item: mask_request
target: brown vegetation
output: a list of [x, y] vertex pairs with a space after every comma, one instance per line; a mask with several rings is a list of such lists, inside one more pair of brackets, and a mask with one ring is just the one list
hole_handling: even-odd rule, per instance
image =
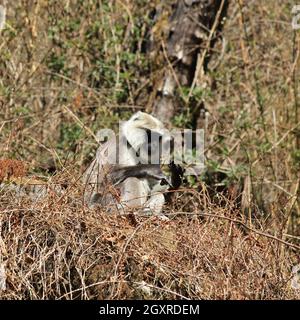
[[11, 180], [9, 179], [13, 177], [17, 178], [20, 177], [24, 177], [26, 173], [26, 168], [25, 164], [21, 161], [17, 160], [5, 159], [0, 159], [0, 182], [1, 182], [6, 179], [7, 180]]
[[[1, 199], [1, 243], [2, 261], [7, 273], [7, 290], [0, 293], [1, 298], [20, 299], [102, 299], [106, 298], [123, 299], [139, 298], [150, 299], [284, 299], [299, 298], [299, 292], [291, 288], [291, 267], [297, 263], [299, 247], [293, 247], [270, 234], [272, 227], [265, 224], [258, 226], [251, 225], [243, 219], [238, 211], [230, 207], [230, 203], [221, 207], [209, 203], [209, 198], [202, 192], [192, 192], [189, 199], [193, 201], [194, 209], [193, 214], [171, 210], [169, 214], [170, 221], [165, 222], [156, 217], [149, 217], [110, 215], [104, 212], [84, 208], [81, 203], [82, 195], [73, 185], [67, 192], [68, 196], [63, 198], [52, 194], [34, 206], [25, 200], [17, 206], [11, 199]], [[204, 196], [207, 203], [206, 210], [202, 207]]]

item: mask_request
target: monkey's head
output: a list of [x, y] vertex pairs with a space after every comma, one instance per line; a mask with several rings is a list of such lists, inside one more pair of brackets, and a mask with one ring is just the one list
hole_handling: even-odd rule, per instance
[[159, 133], [164, 134], [166, 130], [162, 122], [153, 116], [144, 112], [139, 111], [133, 115], [132, 116], [128, 121], [132, 127], [148, 130], [155, 131]]
[[[124, 123], [123, 128], [123, 132], [125, 136], [129, 142], [136, 150], [141, 148], [141, 145], [149, 154], [154, 153], [158, 155], [158, 159], [162, 154], [164, 149], [168, 151], [165, 153], [170, 153], [170, 150], [172, 150], [172, 144], [173, 140], [168, 130], [164, 126], [162, 122], [153, 116], [149, 114], [139, 111], [131, 116], [131, 117], [128, 121]], [[170, 146], [170, 149], [167, 148]]]

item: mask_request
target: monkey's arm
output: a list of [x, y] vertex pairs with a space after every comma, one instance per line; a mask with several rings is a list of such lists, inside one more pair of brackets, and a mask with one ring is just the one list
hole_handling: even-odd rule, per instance
[[162, 169], [161, 171], [160, 165], [156, 164], [152, 165], [153, 164], [138, 164], [138, 165], [123, 167], [115, 168], [111, 175], [112, 177], [112, 181], [114, 185], [117, 185], [121, 183], [130, 177], [134, 177], [140, 179], [152, 179], [156, 181], [160, 181], [163, 184], [168, 184], [170, 187], [171, 185], [167, 176], [163, 174]]

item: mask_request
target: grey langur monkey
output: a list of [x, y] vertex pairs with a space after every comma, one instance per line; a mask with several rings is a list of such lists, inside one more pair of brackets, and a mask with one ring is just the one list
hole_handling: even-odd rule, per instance
[[[137, 112], [127, 121], [122, 125], [119, 139], [120, 145], [115, 144], [115, 139], [109, 139], [99, 147], [95, 158], [87, 170], [84, 176], [85, 186], [85, 200], [90, 207], [97, 206], [108, 207], [111, 211], [115, 209], [122, 212], [135, 211], [141, 208], [143, 213], [161, 215], [162, 210], [165, 203], [164, 192], [173, 186], [174, 182], [173, 175], [171, 179], [164, 174], [161, 169], [162, 144], [167, 143], [172, 144], [172, 139], [168, 132], [160, 121], [154, 117], [144, 112]], [[111, 157], [116, 156], [110, 152], [117, 147], [117, 161], [114, 165]], [[172, 171], [172, 168], [179, 168], [171, 163], [171, 172], [178, 176], [178, 170]], [[155, 164], [149, 163], [149, 157], [156, 160]], [[154, 141], [148, 138], [155, 136]]]

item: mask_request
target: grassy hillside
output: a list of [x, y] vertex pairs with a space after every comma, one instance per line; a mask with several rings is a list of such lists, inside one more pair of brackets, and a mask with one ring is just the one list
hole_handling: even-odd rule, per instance
[[[293, 1], [263, 1], [231, 1], [222, 40], [217, 42], [203, 86], [194, 91], [193, 101], [204, 100], [209, 115], [203, 125], [205, 132], [206, 173], [196, 180], [188, 180], [176, 194], [172, 203], [165, 210], [171, 221], [163, 222], [154, 217], [108, 216], [104, 209], [89, 210], [82, 203], [82, 173], [93, 157], [97, 147], [93, 135], [100, 128], [117, 128], [119, 119], [127, 119], [134, 111], [146, 109], [151, 91], [151, 79], [156, 76], [156, 68], [144, 50], [148, 31], [152, 24], [149, 15], [158, 1], [66, 1], [15, 1], [8, 5], [6, 27], [0, 34], [0, 181], [0, 264], [6, 275], [6, 290], [0, 290], [0, 299], [97, 298], [146, 298], [287, 299], [300, 298], [300, 291], [291, 288], [292, 268], [300, 263], [300, 204], [299, 200], [300, 138], [299, 92], [300, 66], [300, 33], [291, 28]], [[184, 106], [171, 126], [184, 128], [189, 125], [190, 106]], [[37, 202], [32, 201], [31, 188], [36, 181], [49, 192]], [[25, 185], [16, 197], [17, 185]], [[61, 187], [65, 192], [56, 192]]]

